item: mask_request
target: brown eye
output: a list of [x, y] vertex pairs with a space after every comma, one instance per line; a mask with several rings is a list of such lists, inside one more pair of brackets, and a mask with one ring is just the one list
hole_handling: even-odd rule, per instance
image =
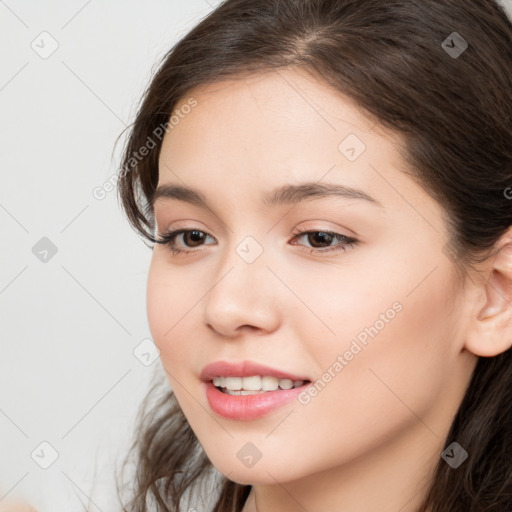
[[308, 240], [313, 247], [324, 247], [324, 245], [317, 245], [320, 244], [327, 244], [328, 247], [334, 238], [332, 234], [324, 232], [319, 231], [315, 232], [310, 232], [308, 235]]
[[173, 254], [177, 255], [183, 253], [189, 253], [196, 252], [193, 249], [202, 245], [206, 237], [211, 236], [201, 230], [191, 229], [193, 230], [183, 229], [179, 229], [177, 230], [171, 231], [161, 234], [159, 238], [156, 242], [157, 244], [161, 244], [168, 247]]
[[201, 242], [204, 240], [205, 236], [204, 232], [197, 230], [190, 230], [183, 232], [183, 240], [186, 246], [191, 247], [195, 247], [201, 245]]
[[[304, 250], [312, 254], [318, 254], [336, 251], [339, 250], [345, 250], [349, 247], [357, 246], [358, 240], [339, 233], [326, 231], [313, 231], [298, 231], [294, 232], [294, 239], [299, 239], [303, 238], [309, 245], [303, 246], [300, 244], [292, 244], [302, 246], [302, 250]], [[334, 244], [333, 242], [339, 242]]]

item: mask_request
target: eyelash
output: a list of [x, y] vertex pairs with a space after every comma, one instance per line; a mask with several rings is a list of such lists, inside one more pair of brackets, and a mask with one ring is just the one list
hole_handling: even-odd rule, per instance
[[[357, 239], [345, 235], [330, 231], [316, 230], [302, 231], [298, 230], [293, 233], [294, 238], [309, 234], [322, 233], [333, 237], [342, 242], [341, 247], [337, 246], [325, 248], [309, 248], [305, 247], [302, 249], [311, 254], [316, 254], [337, 251], [344, 251], [357, 245], [358, 241]], [[202, 230], [194, 229], [178, 229], [173, 231], [169, 231], [159, 235], [161, 237], [154, 242], [167, 246], [174, 255], [191, 253], [196, 252], [194, 249], [190, 250], [181, 249], [176, 246], [175, 238], [182, 234], [194, 231], [204, 233], [208, 236], [212, 236]]]

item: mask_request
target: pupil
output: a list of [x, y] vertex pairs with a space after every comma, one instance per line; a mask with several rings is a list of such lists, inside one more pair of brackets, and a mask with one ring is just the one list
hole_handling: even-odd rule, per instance
[[192, 245], [194, 245], [194, 243], [201, 242], [203, 238], [201, 232], [197, 230], [195, 230], [185, 233], [185, 237], [187, 237], [190, 239], [192, 239], [191, 244], [189, 244], [189, 240], [186, 240], [187, 245]]
[[[327, 243], [328, 245], [332, 238], [332, 235], [329, 234], [324, 232], [315, 232], [310, 235], [310, 242], [311, 244], [311, 239], [315, 239], [315, 243], [312, 243], [313, 247], [317, 241], [317, 239], [320, 239], [320, 244], [323, 243]], [[324, 239], [327, 237], [327, 240]]]

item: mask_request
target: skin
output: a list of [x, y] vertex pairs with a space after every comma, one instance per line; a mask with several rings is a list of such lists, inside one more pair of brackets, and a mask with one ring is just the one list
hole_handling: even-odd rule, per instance
[[[441, 206], [407, 175], [401, 154], [402, 140], [362, 113], [353, 102], [302, 71], [289, 69], [219, 82], [192, 90], [177, 109], [192, 95], [199, 103], [165, 136], [160, 155], [158, 184], [178, 184], [196, 188], [206, 196], [210, 210], [175, 199], [159, 199], [154, 206], [158, 233], [182, 227], [206, 233], [203, 243], [194, 244], [189, 237], [177, 236], [175, 245], [192, 253], [175, 255], [163, 244], [154, 247], [147, 285], [148, 323], [170, 383], [186, 417], [214, 466], [232, 481], [253, 486], [243, 511], [359, 512], [363, 510], [415, 512], [445, 445], [445, 439], [480, 355], [493, 356], [510, 347], [512, 258], [511, 232], [500, 241], [501, 253], [485, 263], [464, 289], [444, 248], [448, 236]], [[235, 421], [216, 415], [209, 407], [199, 375], [204, 365], [217, 360], [252, 360], [317, 380], [349, 349], [354, 338], [398, 302], [402, 308], [305, 406], [295, 400], [254, 421]], [[295, 205], [265, 206], [260, 197], [277, 186], [305, 181], [341, 184], [361, 189], [381, 203], [382, 207], [360, 199], [335, 197], [308, 199]], [[321, 232], [328, 230], [357, 238], [357, 245], [345, 248], [336, 238], [326, 242], [313, 237], [292, 235], [296, 229]], [[264, 252], [250, 265], [239, 256], [235, 248], [249, 235], [255, 238]], [[355, 134], [367, 148], [352, 162], [337, 148], [348, 134]], [[246, 468], [236, 454], [249, 441], [263, 454], [255, 465]], [[307, 253], [315, 246], [340, 248], [327, 253]]]

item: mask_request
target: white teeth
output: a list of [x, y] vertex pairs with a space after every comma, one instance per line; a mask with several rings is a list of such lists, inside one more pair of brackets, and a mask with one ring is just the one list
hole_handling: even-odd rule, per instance
[[229, 390], [240, 390], [242, 387], [242, 378], [240, 377], [225, 377], [225, 381], [224, 386], [225, 387]]
[[264, 376], [262, 379], [262, 390], [265, 391], [270, 391], [277, 390], [279, 386], [279, 381], [276, 377], [270, 376]]
[[286, 390], [302, 386], [304, 382], [303, 380], [293, 381], [290, 379], [279, 379], [273, 376], [261, 376], [237, 377], [213, 377], [214, 386], [222, 388], [227, 394], [255, 394], [261, 392], [274, 391], [280, 389]]
[[279, 387], [286, 390], [287, 389], [292, 389], [293, 387], [293, 381], [289, 379], [279, 379]]
[[251, 376], [249, 377], [243, 377], [242, 381], [243, 379], [242, 385], [243, 389], [253, 391], [260, 391], [262, 387], [261, 381], [262, 381], [261, 377], [259, 376]]

